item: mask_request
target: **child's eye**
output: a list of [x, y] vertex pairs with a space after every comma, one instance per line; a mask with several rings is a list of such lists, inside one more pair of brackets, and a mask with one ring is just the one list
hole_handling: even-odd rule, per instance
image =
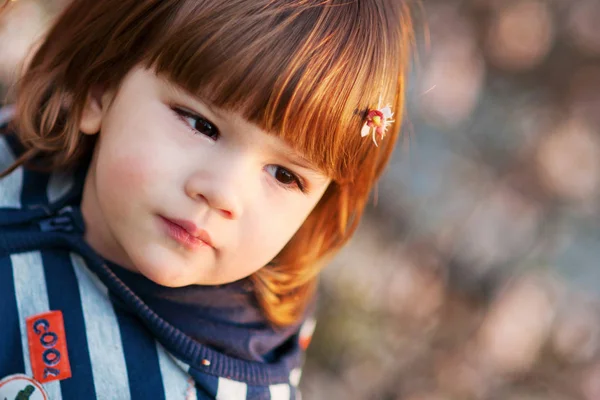
[[172, 109], [175, 111], [180, 118], [195, 131], [212, 139], [217, 140], [219, 136], [219, 131], [217, 127], [212, 123], [208, 120], [200, 116], [195, 115], [188, 111], [176, 108]]
[[305, 192], [305, 186], [301, 178], [300, 178], [295, 174], [287, 169], [277, 165], [267, 165], [267, 170], [283, 187], [288, 188], [298, 188], [300, 191]]

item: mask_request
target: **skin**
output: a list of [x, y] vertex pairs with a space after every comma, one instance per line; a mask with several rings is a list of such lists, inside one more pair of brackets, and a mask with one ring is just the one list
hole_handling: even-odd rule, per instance
[[[321, 198], [330, 182], [329, 178], [317, 170], [280, 139], [260, 129], [234, 112], [221, 110], [188, 94], [149, 70], [136, 68], [127, 75], [116, 92], [99, 92], [89, 96], [79, 127], [84, 134], [99, 135], [85, 183], [81, 208], [86, 224], [85, 240], [103, 257], [164, 286], [179, 287], [192, 284], [209, 285], [228, 283], [249, 276], [272, 260], [292, 237]], [[161, 218], [189, 220], [210, 234], [213, 245], [190, 249], [168, 235], [166, 226]]]

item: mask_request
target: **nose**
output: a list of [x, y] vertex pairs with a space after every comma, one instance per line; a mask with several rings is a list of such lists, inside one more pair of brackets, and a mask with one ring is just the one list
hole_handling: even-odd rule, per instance
[[220, 163], [207, 162], [190, 176], [186, 183], [185, 190], [187, 195], [195, 201], [204, 203], [224, 217], [228, 219], [237, 219], [243, 214], [243, 205], [244, 193], [247, 193], [248, 189], [246, 184], [249, 180], [249, 166], [245, 163], [240, 161], [236, 162], [232, 160], [232, 162]]

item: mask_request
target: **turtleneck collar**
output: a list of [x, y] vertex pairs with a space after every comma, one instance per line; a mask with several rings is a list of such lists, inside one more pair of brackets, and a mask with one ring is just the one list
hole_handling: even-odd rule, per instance
[[210, 346], [223, 353], [242, 359], [260, 362], [270, 362], [277, 358], [279, 352], [286, 350], [286, 343], [299, 330], [297, 325], [284, 328], [276, 328], [263, 316], [255, 299], [251, 282], [248, 278], [228, 284], [213, 286], [192, 285], [176, 288], [161, 286], [143, 276], [127, 270], [111, 262], [107, 262], [110, 269], [151, 308], [162, 318], [197, 341]]

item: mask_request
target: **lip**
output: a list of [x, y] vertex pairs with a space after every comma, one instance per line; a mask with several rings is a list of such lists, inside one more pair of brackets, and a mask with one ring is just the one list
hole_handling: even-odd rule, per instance
[[188, 248], [195, 249], [203, 246], [214, 247], [210, 236], [208, 232], [202, 229], [199, 229], [193, 222], [186, 220], [168, 218], [161, 216], [158, 217], [164, 222], [168, 235]]

